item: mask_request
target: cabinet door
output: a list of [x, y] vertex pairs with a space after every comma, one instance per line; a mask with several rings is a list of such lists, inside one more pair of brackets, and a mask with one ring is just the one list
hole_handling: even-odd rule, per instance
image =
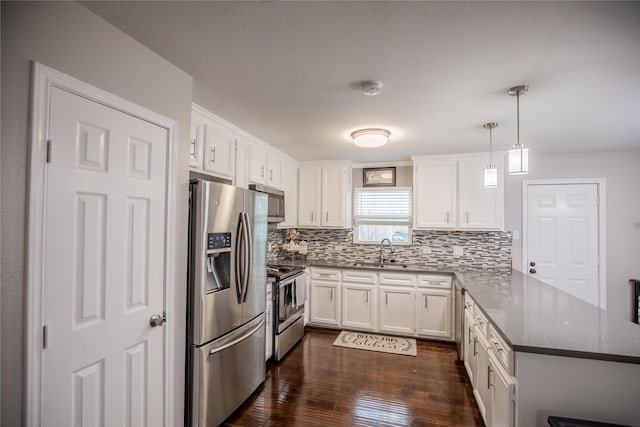
[[343, 310], [342, 317], [342, 326], [366, 330], [375, 330], [375, 324], [374, 311], [375, 303], [375, 287], [342, 283], [342, 306]]
[[253, 183], [267, 185], [267, 154], [266, 150], [254, 142], [250, 147], [249, 164], [249, 181]]
[[452, 312], [451, 301], [451, 290], [431, 289], [418, 290], [418, 297], [416, 302], [417, 320], [417, 333], [421, 335], [431, 336], [451, 339], [451, 322]]
[[349, 223], [346, 217], [346, 168], [342, 166], [327, 166], [322, 168], [322, 199], [321, 204], [322, 208], [321, 225], [329, 227], [346, 227]]
[[417, 161], [414, 165], [414, 188], [413, 192], [414, 202], [414, 228], [454, 228], [456, 215], [456, 160], [431, 160], [429, 161]]
[[278, 228], [290, 228], [297, 227], [298, 215], [298, 172], [297, 167], [294, 163], [283, 162], [281, 173], [282, 178], [281, 187], [285, 194], [285, 221], [277, 225]]
[[235, 165], [234, 176], [234, 180], [233, 182], [235, 186], [247, 189], [248, 187], [248, 166], [250, 145], [248, 141], [241, 136], [238, 136], [236, 143]]
[[321, 168], [318, 166], [304, 166], [299, 168], [299, 187], [298, 196], [299, 200], [298, 223], [298, 227], [320, 227], [321, 185]]
[[477, 340], [474, 331], [474, 322], [472, 313], [465, 309], [464, 334], [464, 366], [471, 383], [473, 385], [475, 384], [475, 380], [477, 347]]
[[380, 287], [379, 312], [379, 330], [384, 331], [395, 332], [405, 334], [413, 334], [415, 331], [414, 323], [415, 301], [415, 290], [407, 288]]
[[267, 156], [267, 166], [266, 185], [279, 189], [281, 189], [281, 159], [275, 155], [269, 154]]
[[490, 368], [489, 363], [489, 347], [488, 343], [482, 334], [481, 334], [476, 327], [474, 333], [477, 339], [476, 369], [473, 393], [486, 426], [489, 425], [490, 415], [490, 403], [491, 393], [489, 385]]
[[203, 169], [203, 156], [204, 134], [204, 125], [202, 120], [196, 113], [192, 112], [191, 130], [190, 143], [189, 166], [198, 169]]
[[334, 283], [320, 282], [312, 282], [311, 289], [311, 322], [321, 324], [336, 326], [340, 326], [340, 297], [338, 284]]
[[273, 302], [272, 297], [273, 293], [272, 288], [272, 283], [267, 283], [266, 287], [266, 291], [265, 328], [266, 332], [265, 359], [268, 361], [271, 357], [273, 353]]
[[233, 170], [235, 149], [235, 141], [233, 131], [215, 122], [208, 120], [205, 125], [206, 132], [205, 136], [204, 166], [204, 170], [222, 175], [226, 177], [233, 178]]
[[495, 159], [495, 164], [498, 169], [498, 188], [484, 188], [484, 171], [489, 161], [488, 155], [471, 159], [464, 159], [459, 162], [459, 228], [468, 229], [503, 229], [504, 217], [504, 172], [502, 159]]
[[515, 424], [513, 417], [514, 413], [514, 401], [513, 397], [514, 389], [514, 382], [512, 377], [508, 376], [491, 354], [490, 361], [490, 375], [489, 377], [491, 393], [491, 411], [490, 409], [491, 418], [488, 424], [491, 427], [513, 427]]

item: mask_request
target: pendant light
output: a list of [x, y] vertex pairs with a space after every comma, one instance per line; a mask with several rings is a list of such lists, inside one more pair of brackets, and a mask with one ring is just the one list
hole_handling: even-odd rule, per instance
[[520, 132], [519, 126], [520, 122], [519, 107], [519, 99], [520, 95], [527, 92], [529, 86], [523, 85], [515, 86], [509, 89], [509, 95], [516, 96], [517, 100], [517, 140], [515, 145], [508, 151], [509, 167], [509, 175], [520, 175], [528, 173], [528, 159], [529, 149], [524, 147], [519, 138]]
[[489, 129], [490, 143], [490, 160], [488, 166], [484, 170], [484, 186], [487, 188], [496, 188], [498, 185], [498, 170], [492, 160], [492, 129], [498, 126], [498, 123], [493, 122], [483, 124], [484, 129]]

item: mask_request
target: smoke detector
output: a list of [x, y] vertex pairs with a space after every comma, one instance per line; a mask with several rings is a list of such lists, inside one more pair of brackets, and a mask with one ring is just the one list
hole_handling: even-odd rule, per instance
[[382, 89], [383, 84], [379, 81], [363, 81], [360, 86], [361, 90], [364, 95], [370, 96], [374, 96], [380, 93]]

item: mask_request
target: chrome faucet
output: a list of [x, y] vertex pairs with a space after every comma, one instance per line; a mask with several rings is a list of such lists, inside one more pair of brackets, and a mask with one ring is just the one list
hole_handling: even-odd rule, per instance
[[391, 241], [387, 238], [383, 238], [380, 244], [380, 265], [381, 267], [384, 263], [383, 252], [384, 244], [385, 240], [387, 242], [390, 249], [390, 253], [393, 254], [394, 252], [394, 250]]

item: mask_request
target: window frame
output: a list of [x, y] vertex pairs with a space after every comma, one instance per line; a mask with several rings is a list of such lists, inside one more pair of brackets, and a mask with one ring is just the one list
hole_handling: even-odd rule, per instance
[[[352, 240], [354, 244], [363, 245], [379, 245], [380, 241], [373, 241], [361, 240], [358, 238], [359, 234], [359, 226], [364, 225], [393, 226], [394, 225], [406, 226], [408, 235], [407, 242], [392, 242], [393, 245], [405, 246], [409, 246], [413, 244], [413, 193], [413, 188], [409, 186], [401, 187], [360, 187], [354, 188], [353, 195], [353, 204], [354, 208], [352, 212]], [[365, 220], [357, 221], [355, 208], [357, 195], [360, 191], [365, 192], [372, 192], [383, 191], [387, 192], [400, 191], [408, 191], [409, 195], [410, 207], [408, 219], [405, 221], [397, 221], [391, 220], [387, 221]]]

